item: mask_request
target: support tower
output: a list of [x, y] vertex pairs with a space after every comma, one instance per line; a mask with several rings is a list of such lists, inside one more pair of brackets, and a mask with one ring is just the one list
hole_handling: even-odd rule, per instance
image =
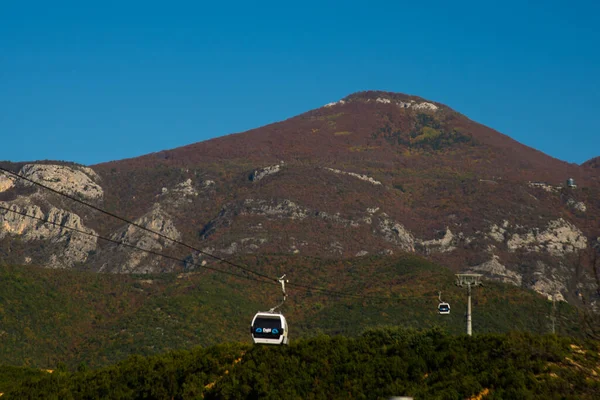
[[456, 274], [456, 285], [460, 287], [467, 287], [468, 299], [466, 319], [466, 325], [467, 335], [472, 336], [472, 331], [471, 292], [471, 287], [480, 286], [482, 285], [481, 278], [483, 274], [474, 274], [468, 273], [466, 274]]

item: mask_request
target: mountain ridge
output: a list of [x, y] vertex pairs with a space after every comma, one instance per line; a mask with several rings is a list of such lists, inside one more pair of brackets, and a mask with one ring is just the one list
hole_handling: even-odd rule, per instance
[[600, 156], [598, 156], [586, 161], [587, 162], [582, 163], [581, 166], [589, 168], [593, 168], [597, 169], [600, 168]]
[[[463, 115], [440, 103], [432, 102], [417, 96], [377, 91], [366, 91], [351, 94], [328, 106], [317, 108], [287, 119], [243, 132], [231, 134], [179, 147], [125, 160], [107, 162], [94, 165], [101, 168], [117, 162], [127, 162], [133, 165], [151, 161], [167, 161], [172, 165], [181, 165], [185, 162], [195, 162], [200, 155], [206, 160], [218, 161], [223, 159], [240, 158], [265, 161], [264, 156], [270, 162], [274, 163], [287, 158], [297, 158], [304, 159], [309, 156], [323, 157], [323, 150], [333, 151], [338, 154], [344, 152], [339, 147], [340, 140], [321, 135], [307, 135], [312, 130], [324, 131], [323, 124], [317, 123], [324, 121], [337, 127], [343, 119], [341, 113], [372, 117], [373, 107], [388, 107], [388, 111], [399, 111], [393, 108], [405, 108], [391, 102], [400, 99], [417, 101], [437, 105], [439, 113], [448, 113], [458, 127], [464, 129], [483, 144], [492, 146], [503, 152], [517, 153], [516, 155], [504, 154], [516, 162], [521, 161], [524, 165], [531, 164], [538, 169], [543, 170], [549, 167], [564, 177], [572, 175], [576, 179], [587, 179], [586, 175], [573, 165], [518, 142], [508, 136], [469, 119]], [[363, 128], [359, 132], [359, 137], [363, 138], [373, 133]], [[342, 121], [343, 125], [339, 130], [352, 123], [357, 124], [356, 118], [352, 121]], [[297, 148], [296, 154], [281, 148], [291, 146]], [[309, 151], [301, 146], [301, 142], [310, 143]], [[339, 133], [342, 137], [345, 130], [331, 131], [331, 134]], [[355, 142], [357, 146], [365, 146], [364, 140]], [[350, 134], [342, 139], [353, 140]], [[431, 113], [432, 110], [424, 109], [420, 111]]]

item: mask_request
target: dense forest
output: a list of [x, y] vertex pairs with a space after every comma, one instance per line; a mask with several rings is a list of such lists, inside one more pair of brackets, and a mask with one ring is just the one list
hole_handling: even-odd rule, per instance
[[32, 374], [30, 370], [24, 370], [20, 386], [4, 387], [6, 399], [270, 399], [386, 399], [392, 396], [410, 396], [416, 399], [597, 399], [600, 395], [600, 343], [552, 335], [539, 335], [517, 332], [503, 334], [451, 335], [440, 329], [418, 330], [389, 327], [367, 331], [355, 338], [321, 335], [293, 342], [290, 346], [276, 347], [232, 343], [172, 352], [147, 357], [132, 356], [118, 364], [98, 369], [89, 369], [83, 364], [71, 372], [63, 367], [51, 373]]

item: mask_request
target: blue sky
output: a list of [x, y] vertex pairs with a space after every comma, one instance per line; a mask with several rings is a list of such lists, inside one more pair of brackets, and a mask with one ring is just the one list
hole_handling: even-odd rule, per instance
[[134, 1], [71, 2], [59, 1], [1, 2], [0, 11], [0, 160], [58, 159], [90, 164], [141, 155], [250, 129], [293, 116], [361, 90], [383, 90], [407, 93], [442, 102], [473, 119], [557, 158], [578, 164], [600, 154], [600, 34], [598, 1], [570, 1], [519, 2], [515, 1], [385, 1], [220, 2]]

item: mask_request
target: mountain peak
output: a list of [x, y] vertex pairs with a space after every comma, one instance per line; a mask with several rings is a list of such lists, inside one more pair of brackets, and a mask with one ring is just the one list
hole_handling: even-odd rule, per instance
[[324, 106], [331, 107], [337, 105], [342, 105], [348, 103], [368, 103], [395, 104], [402, 108], [410, 108], [420, 110], [438, 111], [444, 105], [429, 101], [418, 96], [410, 95], [401, 93], [381, 91], [363, 91], [353, 93], [336, 102], [329, 103]]

